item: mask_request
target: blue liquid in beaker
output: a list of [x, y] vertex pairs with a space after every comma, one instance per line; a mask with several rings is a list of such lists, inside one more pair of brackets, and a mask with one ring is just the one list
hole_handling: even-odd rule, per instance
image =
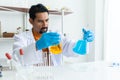
[[81, 55], [85, 55], [87, 52], [87, 41], [85, 40], [79, 40], [76, 44], [73, 49], [74, 52]]

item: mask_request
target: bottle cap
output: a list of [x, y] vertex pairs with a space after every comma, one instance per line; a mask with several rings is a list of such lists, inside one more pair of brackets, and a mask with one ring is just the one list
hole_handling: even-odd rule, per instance
[[9, 53], [7, 53], [5, 54], [8, 59], [11, 60], [12, 57], [11, 56]]

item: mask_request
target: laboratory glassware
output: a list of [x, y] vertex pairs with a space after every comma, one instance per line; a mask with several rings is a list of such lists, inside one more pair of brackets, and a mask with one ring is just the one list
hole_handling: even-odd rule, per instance
[[74, 52], [81, 55], [85, 55], [87, 52], [87, 41], [85, 40], [78, 40], [78, 41], [74, 47], [73, 50]]
[[50, 48], [49, 48], [51, 53], [54, 54], [58, 54], [62, 53], [62, 44], [61, 43], [57, 45], [50, 46]]

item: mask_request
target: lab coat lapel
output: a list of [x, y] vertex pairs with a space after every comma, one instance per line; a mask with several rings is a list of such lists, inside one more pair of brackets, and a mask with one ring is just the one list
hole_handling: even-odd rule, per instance
[[29, 37], [27, 37], [29, 41], [27, 42], [29, 43], [33, 43], [34, 42], [35, 44], [35, 40], [33, 36], [32, 30], [31, 30], [27, 32], [27, 36]]

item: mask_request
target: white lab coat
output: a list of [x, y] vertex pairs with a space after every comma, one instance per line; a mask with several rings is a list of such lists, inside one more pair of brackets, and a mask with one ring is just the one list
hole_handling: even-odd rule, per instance
[[[17, 60], [19, 60], [21, 63], [23, 60], [24, 64], [28, 65], [42, 63], [42, 50], [36, 50], [35, 41], [34, 36], [33, 38], [32, 30], [31, 30], [29, 31], [28, 31], [15, 35], [14, 38], [15, 41], [13, 47], [13, 54], [12, 54], [14, 59]], [[60, 65], [62, 60], [62, 55], [63, 55], [68, 57], [73, 56], [71, 57], [76, 56], [78, 55], [74, 53], [72, 49], [75, 44], [75, 42], [69, 39], [68, 39], [65, 37], [61, 35], [62, 50], [62, 54], [54, 55], [52, 53], [51, 58], [51, 59], [53, 63], [54, 66]], [[22, 48], [24, 52], [24, 55], [21, 57], [19, 53], [19, 49]], [[22, 57], [22, 61], [21, 59]]]

